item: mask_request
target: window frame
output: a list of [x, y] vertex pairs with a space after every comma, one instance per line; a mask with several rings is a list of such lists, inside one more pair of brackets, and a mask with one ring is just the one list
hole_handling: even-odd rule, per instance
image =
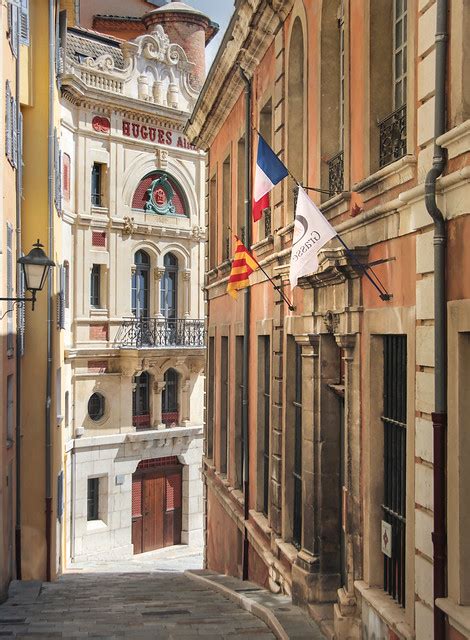
[[100, 520], [100, 515], [99, 511], [100, 505], [100, 478], [94, 477], [96, 478], [87, 478], [87, 522], [94, 522]]
[[99, 309], [101, 308], [101, 264], [93, 264], [90, 275], [90, 305], [92, 308]]

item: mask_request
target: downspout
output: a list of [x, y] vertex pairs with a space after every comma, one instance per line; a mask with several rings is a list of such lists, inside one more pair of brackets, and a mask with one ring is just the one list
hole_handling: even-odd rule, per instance
[[[52, 382], [52, 370], [53, 302], [53, 279], [52, 270], [49, 270], [47, 285], [47, 352], [46, 375], [45, 422], [45, 508], [46, 524], [45, 528], [46, 540], [46, 581], [51, 581], [51, 540], [52, 518], [52, 485], [51, 478], [52, 472], [51, 468], [52, 458], [51, 422]], [[53, 173], [54, 159], [54, 99], [55, 65], [55, 0], [49, 0], [49, 90], [48, 155], [48, 252], [52, 257], [53, 251], [54, 189]]]
[[437, 0], [437, 12], [435, 46], [436, 54], [435, 81], [435, 97], [434, 150], [433, 165], [425, 179], [425, 202], [427, 210], [434, 222], [434, 307], [435, 329], [435, 361], [434, 365], [435, 387], [435, 407], [432, 415], [434, 456], [433, 478], [434, 494], [434, 529], [432, 535], [434, 555], [433, 575], [434, 579], [434, 639], [440, 640], [445, 638], [445, 613], [435, 605], [436, 599], [446, 596], [446, 449], [447, 427], [447, 340], [446, 317], [447, 310], [446, 293], [446, 230], [445, 219], [436, 202], [436, 180], [443, 172], [446, 162], [444, 149], [435, 141], [446, 131], [446, 76], [447, 54], [447, 22], [448, 4], [447, 0]]
[[[249, 433], [248, 429], [249, 413], [249, 354], [250, 330], [251, 288], [247, 287], [244, 291], [244, 330], [243, 353], [243, 362], [242, 429], [243, 455], [243, 484], [244, 506], [244, 519], [245, 523], [242, 556], [242, 579], [247, 581], [249, 572], [249, 546], [247, 524], [249, 517]], [[250, 250], [251, 242], [251, 148], [252, 141], [251, 130], [251, 98], [252, 90], [250, 80], [240, 67], [240, 73], [245, 85], [245, 106], [246, 114], [245, 135], [246, 139], [245, 150], [245, 245]]]
[[[16, 580], [22, 580], [21, 555], [21, 358], [19, 322], [17, 319], [16, 360], [16, 422], [15, 429], [16, 433], [15, 437], [16, 443], [15, 453], [16, 463], [16, 497], [15, 534], [15, 552]], [[21, 230], [21, 199], [22, 177], [23, 170], [22, 163], [22, 158], [21, 137], [18, 142], [18, 165], [16, 175], [16, 247], [17, 259], [21, 254], [22, 243]], [[20, 121], [21, 117], [20, 102], [20, 50], [16, 60], [16, 76], [17, 132], [20, 133]], [[22, 284], [21, 271], [17, 268], [16, 288], [17, 294], [22, 291], [21, 284]]]

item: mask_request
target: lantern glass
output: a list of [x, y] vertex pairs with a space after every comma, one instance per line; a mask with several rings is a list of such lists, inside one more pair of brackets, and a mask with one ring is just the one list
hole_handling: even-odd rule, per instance
[[42, 290], [49, 270], [49, 266], [41, 264], [35, 264], [27, 263], [22, 265], [25, 277], [25, 288], [28, 290]]

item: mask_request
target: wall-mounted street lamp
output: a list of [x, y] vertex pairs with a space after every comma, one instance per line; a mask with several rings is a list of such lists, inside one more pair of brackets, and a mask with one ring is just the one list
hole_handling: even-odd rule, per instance
[[25, 282], [25, 289], [31, 292], [32, 296], [29, 298], [25, 297], [21, 298], [0, 298], [0, 301], [32, 302], [32, 309], [34, 309], [37, 291], [42, 290], [46, 280], [50, 268], [55, 266], [55, 263], [49, 259], [43, 250], [43, 246], [38, 239], [29, 253], [25, 256], [20, 257], [17, 262], [21, 267], [23, 271]]

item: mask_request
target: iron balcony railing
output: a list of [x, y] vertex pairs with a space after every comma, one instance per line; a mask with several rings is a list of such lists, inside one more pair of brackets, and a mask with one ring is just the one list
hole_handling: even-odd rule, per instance
[[378, 124], [380, 132], [379, 162], [381, 168], [403, 157], [406, 153], [406, 131], [407, 127], [406, 123], [407, 119], [406, 114], [406, 105], [403, 105], [381, 121]]
[[344, 187], [344, 152], [340, 151], [327, 162], [328, 166], [328, 172], [329, 190], [331, 195], [341, 193]]
[[123, 347], [142, 348], [190, 347], [205, 347], [205, 332], [204, 321], [199, 319], [177, 319], [155, 318], [129, 318], [123, 320], [117, 335], [115, 343]]

